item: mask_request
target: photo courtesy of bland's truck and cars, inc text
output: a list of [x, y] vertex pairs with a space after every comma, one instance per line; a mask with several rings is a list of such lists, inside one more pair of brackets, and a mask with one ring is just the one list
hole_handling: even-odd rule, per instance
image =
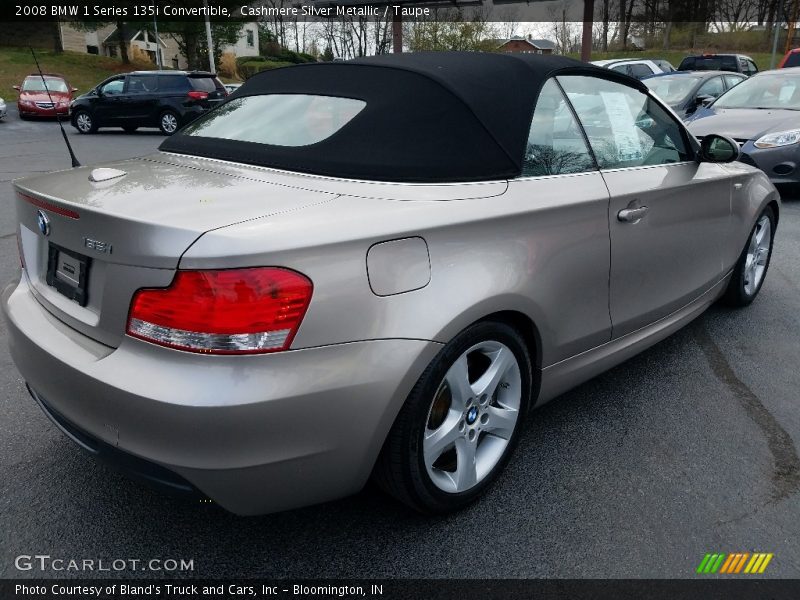
[[727, 0], [711, 3], [632, 0], [310, 0], [16, 1], [0, 9], [0, 596], [4, 598], [559, 598], [796, 598], [800, 592], [800, 370], [800, 21], [800, 0]]

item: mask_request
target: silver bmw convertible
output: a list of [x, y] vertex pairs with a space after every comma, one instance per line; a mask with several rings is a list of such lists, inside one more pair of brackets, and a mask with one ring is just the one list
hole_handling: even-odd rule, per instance
[[255, 75], [218, 108], [183, 128], [148, 157], [24, 178], [14, 182], [22, 276], [2, 293], [13, 358], [40, 408], [78, 445], [139, 479], [178, 493], [199, 494], [240, 515], [267, 513], [335, 499], [357, 492], [371, 477], [392, 496], [425, 513], [445, 512], [465, 506], [486, 491], [509, 460], [528, 412], [670, 335], [719, 299], [740, 308], [752, 302], [764, 283], [779, 215], [780, 197], [764, 173], [739, 161], [736, 142], [714, 133], [695, 141], [675, 114], [633, 78], [561, 57], [470, 53], [417, 53], [284, 68]]

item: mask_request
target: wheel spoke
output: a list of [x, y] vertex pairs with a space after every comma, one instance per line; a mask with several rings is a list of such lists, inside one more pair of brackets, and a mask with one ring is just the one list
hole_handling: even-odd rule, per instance
[[483, 396], [484, 394], [490, 397], [492, 396], [508, 370], [515, 362], [515, 358], [511, 350], [504, 346], [492, 355], [492, 361], [485, 373], [473, 384], [472, 388], [476, 396]]
[[463, 410], [466, 406], [467, 401], [472, 397], [473, 391], [469, 381], [467, 357], [465, 354], [458, 358], [448, 371], [445, 377], [445, 380], [449, 388], [452, 400], [452, 407], [457, 410]]
[[513, 433], [517, 421], [518, 411], [514, 409], [491, 406], [487, 409], [488, 420], [483, 427], [484, 431], [491, 434], [509, 441]]
[[755, 231], [751, 237], [748, 247], [748, 252], [747, 250], [748, 255], [752, 255], [755, 253], [757, 246], [757, 231]]
[[757, 247], [761, 247], [768, 229], [766, 223], [760, 222], [757, 227], [757, 229], [754, 236]]
[[442, 425], [430, 433], [426, 431], [423, 443], [423, 450], [424, 460], [427, 467], [431, 468], [436, 461], [461, 435], [459, 431], [460, 413], [451, 410]]
[[463, 491], [471, 487], [477, 483], [476, 454], [476, 449], [477, 445], [475, 441], [470, 441], [466, 438], [462, 437], [456, 441], [457, 467], [453, 479], [457, 491]]

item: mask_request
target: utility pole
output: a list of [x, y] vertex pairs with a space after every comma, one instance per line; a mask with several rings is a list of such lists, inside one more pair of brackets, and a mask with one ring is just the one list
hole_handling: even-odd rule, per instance
[[394, 14], [392, 18], [392, 48], [393, 53], [403, 53], [403, 39], [402, 16], [401, 14]]
[[778, 7], [774, 25], [773, 39], [772, 44], [772, 49], [770, 65], [770, 69], [775, 69], [776, 57], [779, 33], [782, 21], [782, 14], [783, 12], [781, 3]]
[[584, 0], [584, 9], [582, 29], [581, 54], [581, 60], [585, 62], [589, 62], [591, 58], [592, 44], [592, 35], [594, 12], [594, 0]]
[[161, 50], [160, 43], [160, 39], [158, 33], [157, 18], [154, 12], [154, 18], [153, 20], [154, 24], [154, 28], [156, 48], [156, 52], [157, 66], [159, 70], [163, 69], [163, 63]]
[[208, 14], [208, 4], [207, 0], [203, 0], [206, 11], [205, 18], [205, 23], [207, 42], [209, 62], [210, 72], [215, 73], [216, 72], [214, 59], [213, 44], [211, 31], [210, 20]]

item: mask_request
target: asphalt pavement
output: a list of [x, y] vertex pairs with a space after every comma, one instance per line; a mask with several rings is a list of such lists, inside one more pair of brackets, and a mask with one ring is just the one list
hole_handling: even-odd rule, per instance
[[[628, 362], [566, 394], [531, 415], [514, 458], [494, 487], [477, 505], [447, 517], [429, 518], [412, 512], [371, 488], [342, 501], [274, 515], [246, 518], [231, 515], [214, 506], [168, 498], [119, 476], [93, 461], [52, 424], [29, 397], [7, 351], [7, 325], [0, 319], [0, 577], [68, 577], [109, 576], [108, 572], [17, 570], [17, 556], [39, 554], [67, 560], [164, 559], [193, 560], [193, 569], [181, 575], [200, 577], [654, 577], [695, 577], [695, 570], [706, 552], [774, 552], [765, 576], [800, 578], [800, 419], [798, 354], [800, 349], [800, 202], [785, 199], [776, 238], [772, 264], [760, 296], [750, 308], [736, 311], [716, 306], [675, 335]], [[55, 122], [24, 122], [12, 108], [0, 126], [0, 283], [12, 280], [19, 271], [10, 180], [27, 174], [69, 168], [70, 162]], [[80, 161], [87, 164], [151, 153], [163, 138], [156, 131], [131, 134], [113, 130], [85, 137], [66, 126]], [[122, 570], [121, 576], [162, 576], [164, 572]]]

